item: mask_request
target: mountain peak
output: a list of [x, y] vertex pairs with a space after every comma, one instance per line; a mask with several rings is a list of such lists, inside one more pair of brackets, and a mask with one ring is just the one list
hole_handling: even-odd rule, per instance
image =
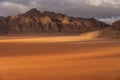
[[35, 8], [34, 8], [30, 9], [30, 10], [25, 13], [27, 14], [37, 14], [37, 15], [41, 14], [41, 12]]
[[104, 29], [108, 27], [110, 25], [108, 25], [104, 23], [93, 19], [89, 19], [81, 18], [77, 19], [74, 17], [70, 17], [61, 13], [57, 13], [48, 11], [45, 11], [41, 13], [40, 11], [35, 8], [33, 8], [26, 12], [26, 13], [14, 16], [9, 16], [11, 17], [1, 19], [0, 22], [0, 32], [1, 34], [6, 32], [11, 33], [31, 33], [48, 32], [61, 32], [76, 33], [80, 33], [87, 32], [91, 31]]

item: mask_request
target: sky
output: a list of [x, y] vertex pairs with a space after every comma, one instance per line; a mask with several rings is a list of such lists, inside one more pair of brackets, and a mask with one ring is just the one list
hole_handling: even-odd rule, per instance
[[93, 17], [101, 21], [103, 21], [110, 24], [120, 19], [120, 0], [0, 0], [0, 16], [4, 16], [15, 15], [19, 13], [23, 13], [27, 11], [32, 8], [36, 8], [41, 11], [51, 11], [63, 13], [69, 15], [69, 16], [82, 17], [88, 18]]

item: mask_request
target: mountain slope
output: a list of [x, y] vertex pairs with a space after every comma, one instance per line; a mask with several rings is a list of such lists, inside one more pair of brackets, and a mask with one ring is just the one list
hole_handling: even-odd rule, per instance
[[8, 33], [8, 28], [6, 19], [4, 17], [0, 17], [0, 34], [4, 34]]
[[101, 32], [101, 36], [99, 37], [103, 37], [114, 38], [120, 38], [120, 20], [115, 22], [114, 22], [111, 26]]
[[81, 34], [81, 36], [84, 36], [92, 38], [115, 38], [113, 39], [118, 38], [120, 38], [120, 20], [115, 22], [113, 24], [107, 28], [102, 30], [98, 30], [86, 33]]
[[[8, 33], [8, 34], [11, 33], [33, 33], [50, 32], [61, 32], [78, 33], [82, 33], [92, 31], [104, 29], [108, 27], [109, 25], [102, 22], [98, 21], [93, 18], [88, 18], [90, 19], [77, 17], [70, 17], [60, 13], [56, 13], [47, 11], [42, 12], [42, 13], [36, 9], [31, 9], [31, 10], [23, 14], [16, 15], [14, 16], [10, 16], [6, 18], [5, 17], [5, 21], [0, 21], [1, 25], [0, 23], [0, 33], [3, 33], [4, 31]], [[4, 24], [1, 23], [5, 22], [4, 23]], [[3, 29], [4, 27], [5, 29], [5, 30]], [[7, 26], [7, 30], [6, 28]]]

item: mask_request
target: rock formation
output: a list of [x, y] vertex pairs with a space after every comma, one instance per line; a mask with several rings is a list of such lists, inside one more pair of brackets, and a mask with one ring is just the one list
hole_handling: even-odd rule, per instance
[[7, 34], [8, 32], [8, 28], [6, 19], [4, 17], [0, 17], [0, 34]]
[[47, 11], [41, 12], [36, 9], [31, 9], [31, 10], [23, 14], [15, 15], [16, 16], [11, 16], [4, 18], [0, 18], [0, 32], [1, 34], [18, 33], [33, 33], [50, 32], [61, 32], [78, 33], [82, 33], [92, 31], [104, 29], [108, 27], [109, 25], [102, 22], [95, 20], [97, 19], [91, 18], [87, 19], [87, 18], [74, 17], [70, 17], [60, 13], [56, 13]]
[[120, 38], [120, 20], [115, 22], [111, 25], [111, 26], [102, 31], [100, 36], [102, 37], [113, 38]]

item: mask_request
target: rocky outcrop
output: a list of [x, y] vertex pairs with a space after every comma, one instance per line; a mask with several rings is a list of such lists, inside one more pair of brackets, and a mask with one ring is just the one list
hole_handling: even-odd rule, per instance
[[117, 21], [115, 22], [109, 27], [102, 31], [100, 37], [113, 38], [120, 38], [120, 21]]
[[8, 28], [6, 19], [4, 17], [0, 17], [0, 34], [7, 34], [8, 32]]
[[0, 33], [33, 33], [50, 32], [61, 32], [78, 33], [88, 32], [90, 31], [99, 30], [107, 28], [110, 25], [108, 25], [93, 18], [89, 18], [91, 19], [76, 17], [78, 18], [73, 17], [70, 17], [60, 13], [56, 13], [47, 11], [42, 12], [42, 13], [36, 9], [31, 9], [31, 10], [23, 14], [21, 14], [14, 16], [10, 16], [6, 18], [0, 20]]
[[111, 28], [115, 30], [119, 30], [120, 32], [120, 20], [115, 22], [114, 22], [111, 27]]

